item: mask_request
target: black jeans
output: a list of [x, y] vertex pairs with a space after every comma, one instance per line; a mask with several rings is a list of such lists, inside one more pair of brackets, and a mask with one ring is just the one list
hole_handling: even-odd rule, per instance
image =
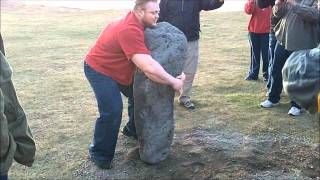
[[[283, 46], [278, 42], [277, 42], [275, 47], [274, 54], [274, 58], [272, 58], [272, 62], [270, 64], [270, 74], [269, 79], [270, 77], [270, 82], [269, 95], [268, 100], [272, 102], [272, 103], [276, 103], [280, 101], [280, 96], [283, 89], [282, 69], [288, 57], [291, 55], [292, 51], [290, 51], [286, 50], [284, 46]], [[300, 109], [301, 107], [298, 105], [293, 101], [291, 101], [291, 105]]]

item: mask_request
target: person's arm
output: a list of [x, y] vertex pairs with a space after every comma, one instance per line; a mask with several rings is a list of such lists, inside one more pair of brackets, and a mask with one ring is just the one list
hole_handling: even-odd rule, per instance
[[1, 85], [0, 88], [0, 144], [1, 142], [0, 151], [0, 157], [1, 161], [0, 168], [0, 175], [7, 175], [8, 172], [11, 165], [13, 161], [14, 156], [16, 147], [16, 145], [13, 140], [13, 138], [10, 134], [8, 126], [8, 121], [4, 112], [5, 107], [4, 96], [1, 89]]
[[181, 91], [183, 83], [185, 77], [183, 73], [180, 76], [176, 77], [176, 78], [167, 73], [159, 63], [153, 59], [150, 55], [146, 54], [134, 54], [131, 60], [139, 69], [143, 71], [146, 76], [153, 81], [162, 84], [169, 85], [175, 90], [179, 92]]
[[224, 4], [224, 0], [200, 0], [200, 10], [205, 10], [205, 11], [217, 9], [219, 8]]
[[5, 55], [4, 46], [3, 40], [0, 32], [0, 51], [1, 51], [3, 55]]
[[184, 75], [180, 76], [176, 78], [167, 73], [159, 63], [152, 58], [149, 51], [145, 45], [144, 36], [144, 32], [135, 27], [127, 27], [119, 32], [118, 37], [119, 43], [123, 51], [126, 55], [128, 59], [132, 61], [138, 68], [144, 72], [147, 77], [154, 81], [158, 83], [169, 85], [175, 90], [180, 92], [184, 79]]
[[272, 11], [273, 15], [277, 18], [281, 18], [286, 14], [287, 10], [287, 8], [285, 0], [276, 0], [275, 3], [275, 4]]
[[316, 23], [318, 22], [320, 14], [318, 8], [318, 2], [319, 1], [315, 0], [313, 4], [309, 6], [297, 4], [294, 0], [287, 0], [287, 4], [288, 3], [292, 6], [293, 10], [294, 14], [295, 13], [304, 20], [309, 22]]
[[248, 0], [245, 5], [244, 8], [244, 12], [247, 14], [251, 15], [255, 10], [256, 4], [255, 6], [255, 1], [253, 0]]

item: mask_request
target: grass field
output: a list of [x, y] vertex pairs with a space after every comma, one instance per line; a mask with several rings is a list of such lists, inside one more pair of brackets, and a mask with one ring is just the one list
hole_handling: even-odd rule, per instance
[[[87, 161], [87, 148], [91, 140], [94, 122], [97, 112], [95, 98], [83, 73], [83, 59], [89, 47], [96, 39], [100, 31], [110, 20], [124, 15], [126, 11], [83, 11], [68, 9], [50, 9], [38, 6], [10, 6], [1, 8], [1, 32], [4, 38], [7, 56], [14, 70], [14, 81], [18, 96], [26, 112], [37, 146], [36, 160], [32, 168], [27, 168], [14, 164], [9, 173], [12, 179], [93, 179], [100, 177], [135, 179], [153, 179], [164, 174], [169, 174], [165, 179], [179, 177], [180, 173], [186, 172], [191, 169], [180, 169], [175, 171], [175, 162], [171, 160], [165, 161], [161, 166], [149, 167], [140, 162], [131, 164], [129, 172], [137, 172], [134, 176], [126, 175], [126, 169], [121, 169], [119, 164], [118, 170], [108, 171], [98, 170]], [[204, 12], [201, 20], [200, 63], [193, 90], [193, 98], [197, 108], [193, 111], [187, 111], [176, 104], [175, 112], [177, 133], [190, 133], [200, 129], [213, 133], [216, 131], [235, 132], [250, 136], [271, 135], [275, 138], [289, 137], [299, 142], [304, 142], [308, 148], [293, 144], [289, 149], [298, 149], [290, 154], [282, 153], [294, 159], [291, 163], [279, 161], [277, 166], [286, 165], [290, 171], [303, 171], [303, 167], [308, 166], [310, 156], [309, 151], [299, 151], [304, 148], [309, 149], [319, 142], [319, 120], [305, 112], [301, 117], [291, 117], [286, 114], [290, 106], [288, 97], [283, 94], [280, 106], [272, 109], [261, 109], [258, 104], [265, 99], [265, 85], [261, 78], [256, 82], [249, 82], [244, 80], [249, 66], [249, 47], [246, 30], [248, 18], [241, 12], [220, 13]], [[116, 156], [116, 167], [120, 160], [126, 159], [128, 148], [135, 143], [120, 136]], [[233, 172], [228, 172], [222, 176], [217, 176], [217, 171], [209, 164], [217, 161], [208, 154], [204, 157], [208, 157], [206, 167], [211, 170], [209, 178], [232, 179], [238, 175]], [[178, 145], [174, 145], [173, 152], [179, 158], [183, 153], [188, 154]], [[205, 172], [201, 170], [193, 170], [194, 176], [205, 179]], [[122, 124], [126, 123], [127, 117], [125, 109]], [[170, 167], [172, 171], [164, 166]]]

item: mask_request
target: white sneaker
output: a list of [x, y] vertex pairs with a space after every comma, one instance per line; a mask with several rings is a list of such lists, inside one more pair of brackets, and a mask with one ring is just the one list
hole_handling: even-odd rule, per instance
[[279, 103], [272, 103], [271, 101], [267, 100], [266, 100], [262, 102], [261, 101], [260, 106], [264, 108], [268, 108], [279, 105]]
[[291, 107], [291, 108], [288, 113], [288, 114], [293, 116], [297, 116], [301, 115], [301, 109], [300, 109], [296, 107]]

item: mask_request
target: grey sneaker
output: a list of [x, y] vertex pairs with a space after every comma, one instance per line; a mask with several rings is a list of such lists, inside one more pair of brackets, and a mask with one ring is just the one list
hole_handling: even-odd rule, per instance
[[271, 101], [267, 100], [266, 100], [262, 102], [261, 101], [260, 106], [264, 108], [269, 108], [279, 105], [279, 101], [278, 103], [272, 103]]
[[183, 101], [178, 102], [181, 104], [179, 105], [181, 105], [188, 109], [195, 109], [195, 107], [193, 103], [192, 103], [190, 99], [189, 100]]
[[297, 116], [301, 115], [301, 109], [298, 108], [293, 106], [293, 108], [292, 106], [288, 113], [289, 115], [293, 116]]

